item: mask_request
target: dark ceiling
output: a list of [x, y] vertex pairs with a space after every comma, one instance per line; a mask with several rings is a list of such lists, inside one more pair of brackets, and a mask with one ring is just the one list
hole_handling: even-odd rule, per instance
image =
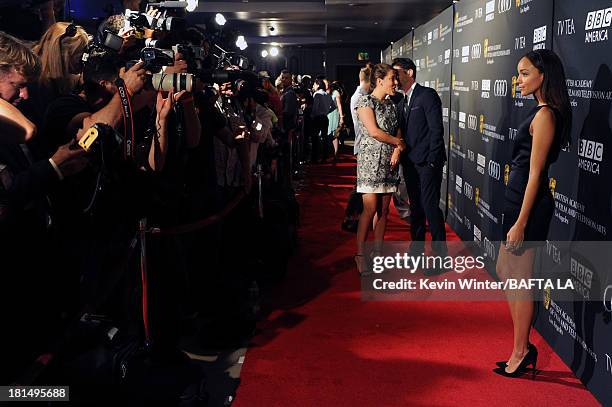
[[237, 0], [215, 1], [200, 0], [198, 9], [190, 15], [190, 20], [196, 23], [209, 24], [215, 13], [222, 13], [227, 20], [226, 29], [238, 31], [244, 35], [249, 44], [264, 44], [277, 43], [281, 45], [317, 45], [324, 46], [361, 45], [383, 46], [402, 37], [414, 27], [424, 23], [451, 5], [453, 0], [371, 0], [367, 1], [335, 0], [295, 0], [291, 1], [273, 0]]

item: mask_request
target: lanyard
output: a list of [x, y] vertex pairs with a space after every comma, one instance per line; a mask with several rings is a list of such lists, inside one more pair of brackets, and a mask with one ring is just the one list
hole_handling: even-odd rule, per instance
[[121, 100], [123, 120], [124, 120], [124, 135], [123, 142], [124, 146], [123, 151], [124, 159], [134, 158], [134, 151], [133, 147], [135, 142], [133, 114], [129, 93], [123, 79], [118, 78], [115, 83], [118, 89], [119, 95]]

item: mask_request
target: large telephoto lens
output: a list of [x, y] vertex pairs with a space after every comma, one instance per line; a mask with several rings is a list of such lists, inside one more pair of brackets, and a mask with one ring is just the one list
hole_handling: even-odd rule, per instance
[[194, 77], [192, 74], [184, 73], [172, 73], [170, 74], [158, 73], [152, 75], [152, 82], [153, 86], [156, 90], [169, 91], [172, 87], [174, 90], [174, 92], [179, 92], [184, 90], [188, 92], [192, 91], [194, 84]]

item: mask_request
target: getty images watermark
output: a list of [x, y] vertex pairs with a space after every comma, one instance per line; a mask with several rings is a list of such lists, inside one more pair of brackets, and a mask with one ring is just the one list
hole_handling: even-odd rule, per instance
[[503, 242], [487, 242], [447, 242], [448, 254], [443, 256], [433, 253], [427, 243], [427, 249], [418, 254], [408, 253], [409, 242], [386, 242], [382, 250], [376, 250], [371, 244], [366, 247], [365, 253], [369, 254], [367, 272], [362, 278], [362, 299], [367, 300], [490, 301], [495, 300], [505, 301], [512, 295], [544, 301], [552, 296], [558, 301], [595, 300], [604, 298], [612, 276], [609, 270], [612, 263], [612, 245], [605, 242], [526, 242], [521, 252], [531, 251], [535, 254], [532, 269], [519, 269], [512, 257], [506, 268], [497, 264], [499, 247]]

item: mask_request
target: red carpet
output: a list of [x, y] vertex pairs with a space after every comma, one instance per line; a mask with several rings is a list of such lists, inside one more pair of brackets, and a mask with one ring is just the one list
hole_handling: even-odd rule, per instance
[[[268, 295], [268, 313], [261, 323], [246, 356], [235, 405], [239, 407], [278, 406], [442, 406], [470, 405], [487, 406], [588, 406], [600, 405], [537, 333], [533, 332], [531, 340], [539, 350], [538, 368], [542, 370], [534, 382], [527, 378], [513, 379], [503, 378], [492, 373], [494, 362], [506, 358], [512, 348], [512, 327], [507, 305], [502, 302], [363, 302], [360, 298], [360, 282], [352, 257], [355, 251], [355, 236], [339, 230], [347, 197], [354, 181], [355, 163], [347, 157], [335, 166], [329, 164], [310, 167], [308, 180], [299, 197], [301, 208], [300, 249], [292, 260], [288, 277]], [[386, 237], [390, 240], [408, 240], [408, 229], [393, 211]], [[448, 240], [458, 239], [451, 230], [447, 229]]]

